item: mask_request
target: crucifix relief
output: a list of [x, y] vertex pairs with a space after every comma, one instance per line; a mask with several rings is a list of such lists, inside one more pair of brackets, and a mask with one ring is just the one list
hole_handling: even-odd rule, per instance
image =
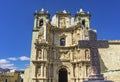
[[102, 76], [100, 66], [99, 55], [98, 48], [108, 48], [109, 47], [108, 42], [107, 40], [97, 40], [97, 35], [95, 30], [89, 30], [89, 40], [79, 40], [78, 44], [79, 48], [89, 48], [90, 50], [90, 59], [91, 73], [89, 77], [89, 80], [104, 80], [103, 75]]

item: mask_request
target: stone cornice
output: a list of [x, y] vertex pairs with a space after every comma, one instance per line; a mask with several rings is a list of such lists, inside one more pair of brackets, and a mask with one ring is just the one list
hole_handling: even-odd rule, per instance
[[81, 25], [80, 24], [76, 24], [78, 25], [71, 26], [67, 28], [58, 28], [57, 26], [53, 26], [52, 30], [56, 32], [56, 31], [59, 32], [70, 32], [75, 30], [81, 27]]
[[46, 15], [50, 16], [50, 14], [46, 12], [42, 11], [44, 12], [36, 12], [35, 11], [34, 16], [38, 15], [36, 16], [42, 15]]
[[41, 77], [34, 77], [31, 79], [35, 80], [39, 80], [37, 79], [42, 80], [44, 79], [45, 80], [49, 78]]
[[78, 45], [72, 45], [70, 46], [53, 46], [54, 48], [59, 49], [71, 49], [78, 48]]
[[109, 44], [120, 44], [120, 40], [108, 40]]
[[67, 13], [60, 12], [56, 13], [56, 16], [60, 15], [63, 16], [71, 16], [71, 13]]
[[38, 32], [40, 30], [36, 29], [33, 29], [32, 32]]
[[90, 61], [90, 59], [80, 59], [76, 61], [69, 61], [73, 64], [85, 63], [89, 65]]
[[36, 63], [45, 63], [49, 61], [45, 60], [31, 60], [31, 62]]
[[75, 18], [78, 16], [82, 17], [86, 17], [86, 16], [90, 17], [92, 15], [90, 14], [83, 14], [77, 13], [76, 15], [75, 13]]

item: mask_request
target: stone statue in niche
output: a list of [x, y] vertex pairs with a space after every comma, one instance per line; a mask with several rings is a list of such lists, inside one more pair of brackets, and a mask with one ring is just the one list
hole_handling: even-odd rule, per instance
[[81, 77], [82, 70], [81, 66], [79, 66], [79, 74]]
[[39, 64], [37, 67], [37, 76], [40, 76], [41, 74], [41, 66]]
[[88, 49], [86, 50], [85, 51], [85, 59], [90, 59], [90, 53]]
[[90, 66], [87, 66], [86, 68], [86, 72], [87, 74], [85, 75], [89, 76], [91, 73]]
[[78, 49], [73, 52], [75, 52], [74, 55], [74, 59], [81, 59], [81, 54], [79, 49]]
[[42, 51], [41, 48], [38, 52], [38, 60], [42, 58]]
[[39, 35], [38, 40], [40, 42], [42, 42], [44, 40], [43, 37], [44, 36]]
[[40, 28], [38, 37], [38, 41], [41, 42], [44, 40], [44, 28]]
[[76, 44], [75, 40], [73, 40], [73, 44]]
[[77, 49], [76, 54], [78, 59], [81, 59], [80, 49]]
[[61, 18], [60, 21], [60, 27], [62, 28], [66, 28], [66, 19], [65, 18]]

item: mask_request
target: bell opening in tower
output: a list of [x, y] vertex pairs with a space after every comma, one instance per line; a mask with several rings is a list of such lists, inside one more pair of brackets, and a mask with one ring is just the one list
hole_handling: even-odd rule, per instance
[[40, 28], [42, 25], [43, 27], [43, 19], [41, 19], [39, 23]]

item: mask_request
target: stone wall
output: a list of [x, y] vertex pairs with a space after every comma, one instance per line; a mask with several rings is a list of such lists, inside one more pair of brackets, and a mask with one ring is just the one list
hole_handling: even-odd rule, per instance
[[109, 48], [105, 49], [99, 49], [100, 56], [101, 66], [102, 73], [104, 74], [105, 79], [111, 80], [115, 82], [120, 82], [120, 41], [119, 40], [115, 41], [117, 40], [113, 40], [111, 41], [110, 39], [109, 44]]

